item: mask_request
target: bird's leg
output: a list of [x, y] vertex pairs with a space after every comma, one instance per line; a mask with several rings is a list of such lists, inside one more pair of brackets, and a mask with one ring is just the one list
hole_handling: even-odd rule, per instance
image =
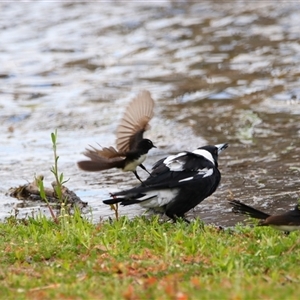
[[134, 174], [139, 181], [143, 184], [143, 182], [140, 178], [136, 171], [133, 171]]
[[142, 163], [141, 165], [140, 163], [139, 167], [140, 167], [144, 170], [151, 176], [153, 176], [151, 174]]

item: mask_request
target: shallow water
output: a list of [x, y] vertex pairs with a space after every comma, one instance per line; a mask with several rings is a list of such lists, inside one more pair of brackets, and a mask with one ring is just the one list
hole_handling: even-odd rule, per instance
[[[216, 1], [202, 1], [198, 3], [186, 1], [168, 1], [145, 4], [132, 1], [119, 3], [113, 1], [102, 3], [0, 3], [0, 122], [1, 126], [0, 165], [0, 180], [1, 218], [10, 215], [18, 201], [6, 195], [8, 188], [24, 184], [38, 174], [44, 174], [47, 186], [54, 180], [50, 171], [53, 161], [50, 133], [58, 129], [58, 149], [60, 170], [68, 180], [67, 186], [88, 203], [94, 220], [114, 215], [110, 208], [102, 204], [102, 200], [108, 197], [110, 192], [137, 184], [133, 175], [113, 170], [100, 173], [85, 173], [77, 169], [76, 162], [83, 158], [82, 151], [89, 145], [114, 145], [114, 133], [125, 106], [139, 90], [148, 88], [156, 102], [155, 115], [151, 122], [151, 130], [145, 135], [153, 140], [158, 149], [151, 152], [146, 163], [148, 167], [165, 154], [183, 150], [191, 150], [202, 145], [228, 142], [231, 146], [220, 156], [219, 163], [223, 178], [218, 191], [199, 205], [190, 215], [200, 215], [205, 222], [221, 225], [231, 225], [243, 219], [231, 213], [227, 201], [231, 194], [236, 199], [270, 212], [279, 212], [289, 208], [300, 198], [300, 156], [299, 152], [300, 120], [300, 45], [300, 4], [294, 2], [274, 1], [254, 2], [234, 1], [223, 3]], [[138, 207], [120, 208], [120, 214], [134, 216], [143, 213]], [[20, 209], [20, 216], [40, 209], [39, 203]]]

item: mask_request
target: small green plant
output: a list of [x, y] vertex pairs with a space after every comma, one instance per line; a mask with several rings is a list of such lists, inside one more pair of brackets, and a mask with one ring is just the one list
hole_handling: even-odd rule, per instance
[[[51, 133], [51, 138], [53, 150], [54, 158], [54, 164], [50, 170], [53, 174], [55, 178], [55, 182], [52, 185], [55, 192], [55, 196], [59, 201], [61, 205], [61, 212], [63, 216], [65, 214], [65, 210], [64, 208], [66, 204], [66, 199], [63, 195], [63, 184], [67, 182], [69, 180], [64, 180], [64, 176], [63, 173], [59, 173], [58, 164], [59, 157], [57, 154], [57, 136], [58, 138], [57, 130], [54, 130], [56, 131]], [[41, 198], [45, 201], [50, 212], [52, 219], [53, 217], [54, 222], [58, 223], [58, 220], [48, 200], [46, 195], [43, 181], [43, 177], [39, 176], [40, 177], [36, 177], [36, 182], [39, 189], [40, 194]]]
[[56, 183], [54, 187], [56, 194], [61, 204], [65, 203], [65, 199], [63, 197], [62, 189], [62, 185], [68, 181], [69, 179], [64, 181], [64, 177], [63, 173], [59, 174], [58, 165], [58, 161], [59, 157], [57, 154], [57, 130], [55, 130], [55, 133], [51, 133], [51, 138], [53, 147], [54, 161], [54, 166], [52, 166], [51, 171], [54, 175]]

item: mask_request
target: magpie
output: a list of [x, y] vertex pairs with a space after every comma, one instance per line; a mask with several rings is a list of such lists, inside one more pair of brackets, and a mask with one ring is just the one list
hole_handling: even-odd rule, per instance
[[293, 209], [281, 214], [275, 215], [271, 215], [256, 209], [241, 202], [236, 200], [232, 200], [234, 201], [229, 201], [229, 204], [233, 206], [232, 212], [240, 214], [249, 215], [250, 217], [255, 218], [260, 220], [258, 226], [269, 226], [275, 229], [283, 231], [287, 234], [291, 231], [300, 230], [300, 211], [298, 203]]
[[221, 179], [221, 175], [218, 166], [218, 156], [220, 152], [228, 147], [228, 143], [212, 146], [210, 145], [199, 148], [191, 152], [185, 151], [161, 159], [154, 164], [150, 176], [139, 186], [126, 190], [111, 194], [111, 198], [102, 202], [109, 205], [119, 203], [125, 206], [133, 204], [138, 204], [144, 208], [150, 209], [157, 213], [164, 213], [170, 218], [175, 221], [181, 218], [188, 222], [184, 217], [186, 212], [193, 208], [216, 191]]
[[149, 150], [156, 147], [151, 140], [143, 138], [143, 134], [149, 127], [148, 123], [153, 116], [154, 102], [149, 91], [144, 90], [137, 95], [129, 104], [117, 129], [116, 149], [112, 146], [99, 149], [92, 147], [84, 152], [84, 155], [91, 159], [77, 162], [80, 169], [92, 172], [105, 170], [113, 168], [119, 168], [125, 171], [132, 171], [138, 180], [142, 182], [136, 171], [136, 167], [140, 167], [149, 173], [142, 163], [143, 163]]

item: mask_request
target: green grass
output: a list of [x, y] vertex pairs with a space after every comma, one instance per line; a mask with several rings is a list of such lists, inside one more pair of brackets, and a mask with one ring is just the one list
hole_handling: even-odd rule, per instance
[[[123, 217], [113, 221], [106, 221], [96, 224], [84, 218], [77, 212], [72, 216], [66, 214], [63, 205], [59, 218], [55, 215], [45, 195], [42, 179], [37, 179], [41, 196], [48, 205], [52, 218], [48, 219], [44, 216], [30, 217], [24, 220], [18, 220], [13, 216], [0, 223], [0, 299], [34, 299], [38, 300], [57, 299], [124, 299], [128, 300], [143, 299], [181, 300], [196, 299], [230, 299], [234, 300], [245, 299], [299, 299], [300, 265], [300, 244], [299, 231], [287, 236], [270, 228], [237, 226], [234, 230], [218, 230], [214, 227], [204, 226], [198, 219], [190, 224], [182, 223], [161, 222], [156, 218], [137, 217], [133, 220]], [[50, 169], [56, 181], [55, 192], [60, 203], [65, 202], [62, 192], [62, 186], [65, 182], [63, 173], [58, 171], [57, 132], [51, 134], [55, 165]]]
[[98, 224], [93, 224], [76, 213], [73, 217], [67, 216], [61, 217], [58, 223], [42, 216], [21, 221], [12, 217], [0, 224], [0, 247], [1, 251], [0, 264], [0, 299], [182, 299], [299, 299], [300, 263], [300, 241], [298, 231], [287, 236], [270, 228], [237, 227], [234, 232], [229, 230], [221, 231], [196, 221], [191, 224], [181, 223], [160, 223], [157, 218], [148, 219], [141, 217], [130, 220], [124, 217], [117, 221], [104, 221]]

